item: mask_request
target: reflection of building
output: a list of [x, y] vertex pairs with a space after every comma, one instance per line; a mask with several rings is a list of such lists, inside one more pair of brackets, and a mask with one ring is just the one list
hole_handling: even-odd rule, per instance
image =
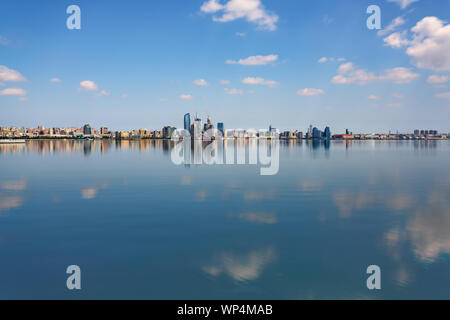
[[185, 113], [184, 120], [184, 130], [188, 130], [189, 132], [191, 125], [191, 118], [189, 113], [187, 113], [186, 115]]

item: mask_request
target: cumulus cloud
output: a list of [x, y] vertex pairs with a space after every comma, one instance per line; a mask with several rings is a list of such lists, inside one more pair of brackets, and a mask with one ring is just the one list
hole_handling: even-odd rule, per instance
[[193, 100], [195, 99], [192, 95], [188, 94], [182, 94], [181, 96], [180, 94], [180, 99], [185, 100]]
[[396, 3], [403, 9], [404, 9], [410, 5], [410, 4], [420, 1], [418, 0], [388, 0], [388, 2], [392, 2]]
[[20, 88], [5, 88], [7, 89], [0, 90], [0, 96], [24, 96], [26, 95], [26, 91], [24, 89]]
[[320, 63], [324, 63], [328, 61], [328, 58], [327, 57], [323, 57], [319, 59], [318, 62]]
[[213, 16], [213, 21], [220, 22], [229, 22], [238, 19], [245, 19], [248, 21], [257, 25], [259, 29], [273, 31], [277, 29], [276, 24], [280, 18], [274, 13], [267, 11], [261, 1], [262, 0], [230, 0], [222, 4], [219, 0], [208, 0], [202, 4], [200, 10], [205, 13], [210, 14], [217, 14]]
[[247, 34], [248, 33], [240, 32], [236, 32], [236, 35], [240, 37], [245, 37]]
[[0, 81], [18, 82], [26, 81], [26, 78], [21, 75], [18, 71], [14, 70], [2, 65], [0, 65]]
[[238, 64], [247, 66], [266, 65], [270, 63], [272, 63], [278, 60], [278, 55], [270, 54], [272, 55], [262, 56], [264, 55], [251, 56], [247, 58], [238, 60], [237, 61], [233, 60], [226, 60], [227, 65], [228, 64]]
[[415, 73], [409, 68], [404, 68], [400, 67], [386, 70], [384, 74], [380, 75], [377, 75], [372, 72], [369, 72], [363, 69], [356, 68], [353, 63], [349, 62], [344, 64], [343, 64], [338, 68], [337, 75], [332, 79], [332, 83], [337, 84], [355, 84], [364, 85], [370, 82], [384, 80], [393, 82], [397, 84], [409, 83], [420, 76], [419, 74]]
[[231, 83], [229, 80], [220, 80], [220, 84], [225, 85], [227, 85]]
[[99, 89], [97, 84], [94, 82], [89, 80], [85, 80], [85, 81], [80, 82], [80, 86], [79, 90], [84, 91], [97, 91]]
[[320, 89], [310, 88], [305, 88], [297, 91], [297, 95], [302, 96], [311, 96], [320, 95], [324, 94], [324, 91]]
[[229, 95], [241, 95], [243, 94], [243, 90], [239, 89], [234, 89], [224, 88], [224, 92]]
[[276, 87], [278, 84], [278, 82], [271, 80], [265, 80], [264, 78], [256, 77], [248, 77], [244, 79], [243, 78], [242, 83], [250, 85], [265, 85], [269, 87]]
[[402, 16], [398, 16], [400, 17], [395, 18], [388, 26], [381, 30], [377, 32], [378, 37], [379, 36], [383, 36], [388, 34], [394, 31], [399, 27], [405, 24], [406, 22]]
[[197, 79], [199, 80], [194, 80], [193, 83], [198, 86], [202, 86], [204, 87], [209, 86], [209, 84], [206, 80], [202, 79]]
[[369, 95], [368, 98], [370, 100], [378, 100], [381, 98], [379, 96], [373, 95]]
[[450, 99], [450, 92], [446, 92], [444, 93], [436, 94], [436, 97], [440, 99]]
[[403, 33], [397, 32], [395, 32], [388, 36], [389, 37], [384, 38], [385, 45], [394, 48], [399, 48], [407, 46], [410, 43], [408, 39], [406, 39], [406, 32], [401, 32]]
[[445, 23], [436, 17], [426, 17], [417, 23], [411, 30], [414, 34], [413, 38], [406, 52], [409, 56], [413, 57], [413, 62], [417, 67], [427, 69], [438, 71], [446, 71], [450, 70], [450, 24], [443, 25]]
[[432, 75], [428, 77], [427, 82], [431, 84], [441, 84], [445, 83], [449, 81], [450, 77], [446, 76]]
[[58, 83], [62, 81], [58, 78], [53, 78], [49, 80], [51, 81], [49, 82], [54, 83]]

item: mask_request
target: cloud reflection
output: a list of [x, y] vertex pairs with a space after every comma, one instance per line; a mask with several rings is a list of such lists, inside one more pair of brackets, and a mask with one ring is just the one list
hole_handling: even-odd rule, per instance
[[276, 254], [273, 248], [270, 247], [265, 249], [251, 251], [247, 254], [223, 253], [218, 256], [211, 265], [203, 267], [203, 271], [212, 276], [217, 277], [223, 273], [229, 276], [236, 281], [242, 282], [255, 280], [259, 278], [265, 267], [276, 259]]

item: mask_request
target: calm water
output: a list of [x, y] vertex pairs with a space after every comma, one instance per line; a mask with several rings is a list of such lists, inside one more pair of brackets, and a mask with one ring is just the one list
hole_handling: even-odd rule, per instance
[[[450, 141], [410, 142], [384, 141], [315, 143], [307, 142], [281, 142], [278, 175], [261, 176], [259, 165], [174, 165], [171, 157], [172, 143], [160, 141], [122, 142], [33, 141], [23, 145], [0, 145], [0, 298], [46, 298], [231, 299], [351, 299], [450, 298]], [[382, 274], [382, 291], [372, 292], [366, 288], [366, 268], [371, 264], [380, 265]], [[74, 263], [82, 269], [82, 291], [74, 292], [66, 289], [66, 268]]]

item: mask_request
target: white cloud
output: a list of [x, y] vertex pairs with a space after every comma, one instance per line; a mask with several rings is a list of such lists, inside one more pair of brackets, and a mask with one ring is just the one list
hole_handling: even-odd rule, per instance
[[403, 33], [397, 32], [395, 32], [388, 36], [389, 37], [384, 38], [385, 45], [388, 46], [395, 48], [400, 48], [406, 46], [408, 46], [410, 42], [409, 41], [405, 36], [406, 36], [406, 32], [401, 32]]
[[50, 82], [54, 83], [58, 83], [62, 81], [58, 78], [52, 78], [51, 80], [50, 78]]
[[250, 85], [265, 85], [269, 87], [274, 87], [278, 85], [278, 82], [271, 80], [265, 80], [264, 78], [254, 77], [248, 77], [244, 79], [243, 78], [242, 83]]
[[394, 2], [398, 4], [402, 9], [404, 9], [411, 4], [415, 2], [417, 2], [420, 0], [388, 0], [388, 2]]
[[27, 94], [25, 90], [21, 88], [5, 88], [7, 89], [0, 90], [0, 96], [24, 96]]
[[247, 34], [248, 33], [242, 32], [236, 32], [236, 35], [240, 37], [245, 37]]
[[428, 77], [427, 82], [431, 84], [440, 84], [445, 83], [449, 81], [450, 77], [446, 76], [432, 75]]
[[310, 96], [321, 95], [325, 93], [324, 91], [320, 89], [310, 88], [305, 88], [297, 91], [297, 95], [302, 96]]
[[402, 25], [404, 25], [406, 22], [402, 16], [398, 16], [400, 17], [395, 18], [388, 26], [381, 30], [377, 32], [378, 37], [379, 36], [383, 36], [388, 34], [392, 32]]
[[80, 86], [79, 90], [84, 91], [97, 91], [99, 89], [97, 84], [94, 82], [89, 80], [85, 80], [85, 81], [80, 82]]
[[332, 79], [332, 83], [337, 84], [351, 84], [355, 83], [360, 85], [364, 85], [370, 82], [383, 80], [387, 81], [391, 81], [398, 84], [408, 83], [415, 79], [419, 77], [420, 75], [411, 71], [411, 69], [405, 68], [400, 67], [386, 70], [384, 74], [378, 76], [371, 72], [361, 69], [356, 68], [351, 61], [347, 63], [343, 64], [338, 68], [337, 75]]
[[30, 100], [26, 97], [22, 97], [18, 98], [18, 100], [24, 102]]
[[181, 96], [180, 94], [180, 99], [185, 100], [193, 100], [195, 99], [192, 95], [188, 94], [182, 94]]
[[436, 94], [436, 97], [440, 99], [450, 99], [450, 92], [446, 92], [444, 93]]
[[206, 80], [202, 79], [197, 79], [199, 80], [194, 80], [193, 83], [198, 86], [202, 86], [204, 87], [209, 86], [209, 84]]
[[274, 55], [273, 54], [265, 56], [259, 55], [255, 56], [251, 56], [245, 59], [241, 59], [237, 61], [231, 60], [226, 60], [227, 65], [228, 64], [238, 64], [247, 66], [266, 65], [270, 63], [274, 62], [278, 60], [278, 55]]
[[367, 83], [375, 80], [378, 78], [372, 73], [362, 69], [358, 69], [350, 62], [341, 65], [338, 69], [338, 74], [332, 79], [332, 83], [339, 84], [348, 84], [357, 83], [361, 85], [367, 84]]
[[104, 91], [106, 90], [102, 90], [97, 94], [96, 95], [97, 97], [108, 96], [110, 95], [110, 92]]
[[323, 57], [318, 60], [318, 63], [335, 62], [335, 61], [342, 62], [346, 60], [346, 58], [341, 58], [343, 57], [339, 58], [329, 57]]
[[231, 84], [230, 83], [230, 81], [228, 80], [220, 80], [220, 84], [225, 85]]
[[212, 14], [222, 14], [219, 16], [213, 16], [213, 21], [220, 22], [226, 22], [233, 21], [237, 19], [245, 19], [250, 22], [255, 23], [260, 29], [272, 31], [276, 30], [279, 17], [274, 13], [267, 11], [261, 2], [261, 0], [230, 0], [224, 4], [222, 4], [217, 0], [208, 0], [202, 4], [200, 10], [205, 13]]
[[411, 71], [411, 69], [399, 67], [395, 68], [386, 70], [386, 74], [379, 77], [380, 80], [386, 80], [391, 81], [397, 84], [400, 84], [409, 83], [413, 80], [417, 79], [420, 75]]
[[438, 71], [446, 71], [450, 70], [450, 24], [444, 25], [444, 22], [435, 17], [426, 17], [417, 23], [411, 30], [415, 34], [412, 41], [406, 52], [409, 56], [413, 57], [413, 62], [417, 67], [427, 69]]
[[217, 1], [219, 0], [210, 0], [208, 1], [203, 3], [200, 9], [202, 12], [209, 13], [215, 13], [220, 10], [223, 10], [224, 6]]
[[127, 99], [128, 98], [128, 94], [126, 93], [125, 93], [121, 95], [122, 100], [123, 99]]
[[370, 100], [378, 100], [381, 98], [379, 96], [373, 95], [369, 95], [368, 98]]
[[19, 82], [26, 81], [26, 78], [21, 75], [18, 71], [14, 70], [2, 65], [0, 65], [0, 80], [2, 81]]
[[229, 95], [241, 95], [243, 94], [243, 90], [239, 89], [234, 89], [224, 88], [225, 93]]

